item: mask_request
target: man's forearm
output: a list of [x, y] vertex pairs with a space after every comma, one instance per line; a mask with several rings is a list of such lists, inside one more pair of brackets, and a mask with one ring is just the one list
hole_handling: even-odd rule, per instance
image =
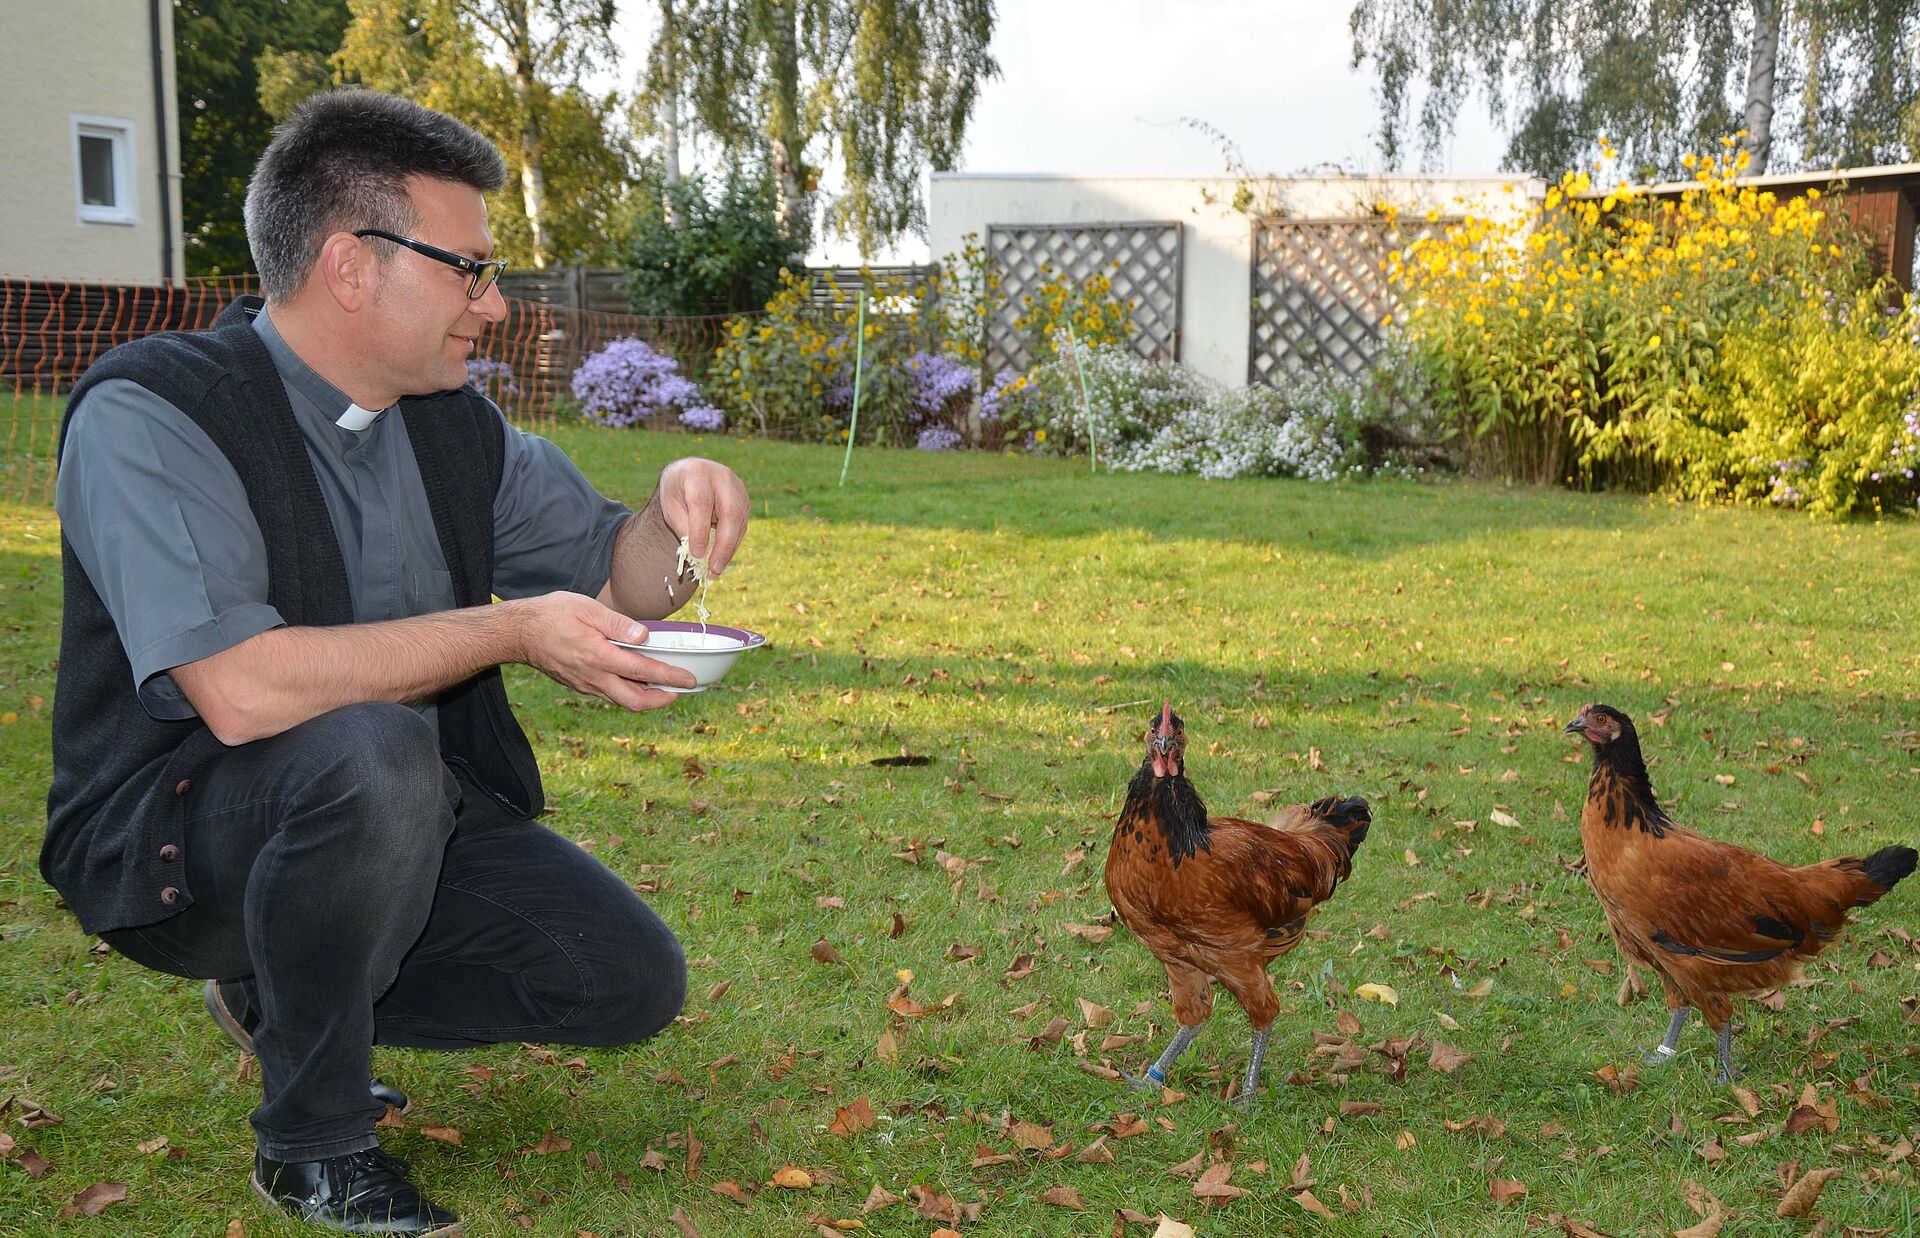
[[609, 583], [600, 600], [619, 612], [639, 620], [660, 619], [674, 612], [691, 600], [696, 584], [690, 567], [684, 573], [677, 570], [679, 536], [665, 523], [657, 491], [646, 507], [625, 522], [616, 536]]
[[266, 631], [214, 656], [173, 669], [175, 681], [216, 736], [230, 746], [274, 735], [335, 708], [368, 701], [414, 702], [426, 698], [492, 666], [526, 659], [521, 605], [506, 602], [370, 624], [280, 628]]

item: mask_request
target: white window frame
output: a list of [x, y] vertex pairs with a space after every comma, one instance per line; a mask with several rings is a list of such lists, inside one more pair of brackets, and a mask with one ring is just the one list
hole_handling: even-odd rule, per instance
[[[74, 164], [77, 221], [82, 224], [138, 225], [137, 161], [135, 147], [135, 125], [131, 120], [78, 114], [70, 114], [71, 148]], [[82, 137], [105, 138], [112, 143], [115, 190], [119, 201], [110, 207], [85, 202], [80, 141]]]

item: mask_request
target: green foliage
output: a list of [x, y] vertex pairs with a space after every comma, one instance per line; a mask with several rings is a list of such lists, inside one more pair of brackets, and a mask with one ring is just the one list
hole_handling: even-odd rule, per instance
[[[612, 53], [600, 20], [605, 0], [347, 0], [353, 16], [331, 61], [335, 78], [403, 95], [467, 122], [495, 143], [508, 163], [508, 182], [487, 199], [496, 252], [521, 267], [538, 261], [611, 265], [618, 262], [636, 200], [653, 181], [621, 123], [621, 104], [616, 94], [595, 95], [578, 84], [578, 76]], [[542, 247], [529, 211], [525, 171], [536, 166], [544, 188], [539, 200]]]
[[177, 105], [180, 128], [182, 220], [186, 274], [193, 276], [242, 274], [252, 270], [242, 214], [246, 183], [270, 136], [275, 114], [300, 80], [300, 97], [317, 82], [313, 67], [337, 46], [348, 17], [344, 0], [180, 0], [173, 13]]
[[[1734, 180], [1746, 153], [1699, 163], [1703, 186], [1670, 200], [1654, 200], [1629, 185], [1592, 200], [1587, 173], [1569, 174], [1536, 209], [1475, 216], [1392, 257], [1388, 266], [1406, 304], [1406, 341], [1429, 375], [1441, 415], [1461, 432], [1471, 465], [1530, 481], [1661, 489], [1695, 500], [1768, 500], [1835, 516], [1910, 492], [1906, 477], [1871, 479], [1900, 433], [1905, 409], [1895, 398], [1912, 379], [1907, 317], [1857, 309], [1887, 295], [1870, 287], [1865, 247], [1817, 191], [1787, 201]], [[1821, 484], [1774, 483], [1773, 475], [1810, 469]], [[1835, 395], [1814, 400], [1806, 385], [1816, 373]], [[1842, 447], [1833, 427], [1865, 437]]]
[[[1561, 0], [1538, 4], [1434, 4], [1424, 0], [1356, 0], [1351, 11], [1354, 62], [1373, 61], [1379, 87], [1382, 154], [1396, 166], [1416, 139], [1423, 164], [1436, 164], [1467, 97], [1477, 91], [1509, 134], [1506, 167], [1552, 176], [1587, 163], [1600, 149], [1595, 135], [1611, 135], [1635, 175], [1654, 181], [1680, 174], [1682, 157], [1761, 115], [1771, 119], [1751, 140], [1762, 167], [1838, 167], [1905, 162], [1920, 150], [1920, 3], [1915, 0], [1835, 0], [1702, 3], [1698, 0]], [[1752, 73], [1755, 47], [1769, 45], [1763, 14], [1773, 18], [1774, 72], [1756, 79]]]
[[733, 168], [711, 192], [702, 177], [691, 176], [665, 191], [663, 199], [644, 203], [635, 214], [632, 239], [625, 256], [630, 308], [637, 314], [698, 315], [757, 310], [779, 289], [782, 267], [798, 263], [805, 245], [797, 247], [782, 231], [769, 179]]
[[681, 44], [670, 57], [657, 49], [650, 58], [649, 94], [658, 95], [676, 84], [659, 80], [671, 64], [702, 128], [733, 154], [767, 155], [775, 175], [790, 236], [806, 229], [821, 167], [838, 158], [845, 186], [828, 206], [827, 223], [836, 233], [853, 237], [868, 254], [925, 225], [920, 183], [923, 171], [953, 168], [981, 85], [1000, 73], [989, 48], [995, 19], [993, 0], [690, 0], [678, 7], [671, 31]]

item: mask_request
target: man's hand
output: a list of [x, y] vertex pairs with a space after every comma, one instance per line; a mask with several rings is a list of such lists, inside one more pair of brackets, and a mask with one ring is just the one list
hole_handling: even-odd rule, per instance
[[671, 705], [677, 695], [650, 685], [661, 684], [685, 688], [696, 686], [692, 673], [609, 643], [612, 639], [637, 644], [647, 639], [645, 626], [583, 595], [565, 591], [503, 604], [520, 609], [519, 620], [523, 643], [522, 661], [577, 692], [594, 695], [634, 712]]
[[688, 540], [690, 552], [694, 557], [706, 557], [711, 574], [717, 575], [727, 567], [744, 536], [750, 508], [745, 484], [730, 468], [708, 459], [688, 457], [670, 463], [661, 474], [658, 491], [665, 520], [675, 534]]

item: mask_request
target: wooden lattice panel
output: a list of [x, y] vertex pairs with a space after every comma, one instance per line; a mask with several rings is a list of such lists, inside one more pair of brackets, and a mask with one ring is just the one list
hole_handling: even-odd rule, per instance
[[1457, 220], [1394, 222], [1378, 217], [1332, 219], [1272, 218], [1253, 222], [1248, 383], [1275, 386], [1304, 371], [1330, 367], [1343, 374], [1357, 377], [1372, 366], [1384, 319], [1400, 308], [1384, 269], [1389, 254], [1424, 236], [1440, 234]]
[[1026, 300], [1051, 279], [1063, 277], [1077, 288], [1096, 274], [1110, 278], [1115, 301], [1132, 305], [1133, 328], [1128, 342], [1135, 353], [1150, 360], [1178, 360], [1181, 339], [1182, 226], [1177, 222], [1124, 223], [990, 226], [987, 235], [988, 257], [1000, 279], [998, 302], [986, 325], [986, 349], [989, 374], [1005, 367], [1023, 371], [1037, 359], [1028, 356], [1027, 340], [1013, 324], [1029, 308]]

